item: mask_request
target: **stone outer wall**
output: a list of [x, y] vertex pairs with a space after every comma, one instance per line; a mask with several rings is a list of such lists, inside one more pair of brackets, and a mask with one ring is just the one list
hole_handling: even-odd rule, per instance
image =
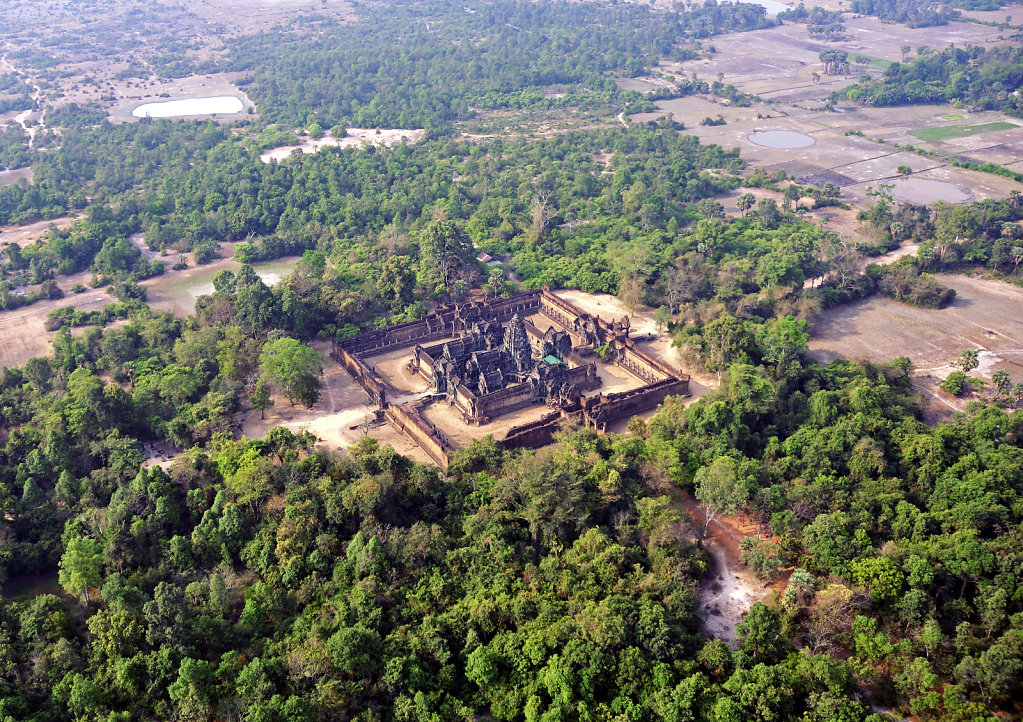
[[388, 406], [387, 401], [388, 392], [393, 390], [376, 372], [357, 356], [349, 352], [335, 341], [334, 349], [330, 354], [332, 359], [343, 367], [369, 395], [381, 410]]
[[565, 414], [560, 411], [544, 415], [541, 419], [514, 427], [508, 431], [505, 438], [498, 443], [505, 449], [532, 448], [538, 448], [553, 442], [554, 434], [561, 430]]
[[448, 454], [456, 449], [455, 445], [433, 424], [422, 413], [420, 406], [412, 404], [392, 405], [386, 407], [384, 412], [388, 422], [398, 430], [405, 434], [415, 443], [422, 448], [441, 469], [446, 471], [448, 466]]
[[471, 302], [438, 309], [422, 319], [364, 333], [340, 343], [347, 351], [364, 357], [416, 345], [423, 345], [468, 331], [474, 323], [484, 320], [505, 321], [518, 312], [522, 316], [534, 314], [540, 307], [542, 290], [525, 291], [505, 299], [486, 301], [475, 300]]
[[688, 379], [670, 377], [630, 391], [597, 396], [585, 399], [582, 414], [584, 424], [588, 427], [592, 427], [602, 432], [606, 431], [608, 425], [625, 417], [651, 408], [663, 402], [666, 396], [684, 394], [688, 392]]

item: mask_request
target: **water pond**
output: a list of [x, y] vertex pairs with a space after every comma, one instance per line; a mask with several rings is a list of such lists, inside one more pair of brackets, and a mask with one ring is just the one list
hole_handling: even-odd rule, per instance
[[[147, 301], [151, 308], [170, 311], [180, 316], [191, 315], [194, 311], [195, 302], [199, 296], [213, 294], [213, 277], [222, 270], [238, 271], [242, 265], [233, 259], [222, 259], [207, 266], [195, 267], [179, 272], [169, 271], [163, 275], [145, 282], [148, 293]], [[292, 272], [298, 260], [297, 255], [263, 263], [253, 264], [253, 269], [267, 285], [274, 285]]]
[[815, 143], [813, 138], [805, 134], [788, 130], [769, 130], [765, 131], [756, 131], [748, 136], [748, 140], [757, 145], [773, 149], [796, 149], [810, 147]]
[[[183, 280], [175, 289], [178, 293], [189, 296], [193, 301], [202, 295], [208, 295], [214, 293], [213, 278], [223, 268], [209, 268], [201, 271]], [[253, 269], [256, 273], [266, 284], [271, 286], [277, 283], [292, 272], [297, 262], [297, 256], [263, 263], [253, 264]], [[229, 270], [236, 271], [241, 266], [233, 264]]]
[[220, 114], [236, 114], [244, 111], [244, 105], [241, 99], [235, 96], [214, 96], [212, 97], [185, 99], [148, 103], [138, 106], [132, 110], [132, 115], [137, 118], [149, 117], [160, 118], [187, 117], [206, 116]]

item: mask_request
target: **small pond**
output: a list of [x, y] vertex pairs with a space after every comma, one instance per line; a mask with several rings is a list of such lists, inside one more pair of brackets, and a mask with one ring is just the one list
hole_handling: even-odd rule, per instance
[[138, 118], [149, 117], [162, 118], [204, 116], [220, 114], [235, 114], [244, 111], [244, 105], [241, 99], [235, 96], [215, 96], [211, 97], [174, 100], [162, 102], [147, 103], [132, 109], [132, 115]]
[[777, 0], [742, 0], [751, 4], [758, 4], [765, 8], [766, 12], [770, 15], [776, 15], [780, 13], [791, 9], [795, 6], [780, 2]]
[[3, 599], [11, 601], [28, 601], [43, 594], [51, 594], [63, 597], [67, 596], [59, 583], [57, 568], [44, 571], [14, 576], [3, 585]]
[[773, 149], [796, 149], [810, 147], [816, 142], [813, 138], [805, 134], [788, 130], [769, 130], [765, 131], [756, 131], [748, 136], [748, 140], [757, 145]]
[[[298, 259], [294, 256], [283, 259], [261, 263], [252, 264], [254, 272], [267, 284], [271, 286], [276, 284], [293, 271]], [[175, 289], [180, 293], [189, 295], [193, 301], [202, 295], [209, 295], [214, 292], [213, 277], [223, 268], [212, 268], [205, 272], [200, 272], [184, 280]], [[240, 267], [239, 263], [236, 268], [232, 263], [231, 271], [236, 272]]]

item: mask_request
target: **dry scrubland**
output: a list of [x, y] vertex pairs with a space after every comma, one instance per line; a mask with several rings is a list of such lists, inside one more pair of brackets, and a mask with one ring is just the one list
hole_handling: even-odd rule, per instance
[[[247, 112], [253, 108], [251, 101], [233, 84], [242, 74], [203, 75], [171, 80], [158, 77], [152, 61], [168, 53], [184, 60], [199, 61], [224, 57], [233, 39], [313, 15], [354, 19], [353, 6], [346, 0], [188, 0], [165, 4], [134, 0], [84, 0], [73, 4], [58, 0], [6, 0], [0, 4], [0, 31], [5, 51], [24, 50], [46, 53], [54, 59], [41, 71], [56, 77], [55, 87], [45, 89], [44, 100], [54, 108], [70, 103], [96, 103], [110, 109], [112, 121], [121, 122], [130, 119], [131, 109], [142, 102], [232, 94], [243, 100]], [[97, 29], [116, 52], [91, 44]], [[27, 79], [40, 74], [30, 68], [22, 68]], [[49, 38], [44, 46], [39, 29], [46, 27]], [[14, 112], [0, 116], [0, 122], [13, 120]], [[117, 77], [126, 70], [134, 77]]]

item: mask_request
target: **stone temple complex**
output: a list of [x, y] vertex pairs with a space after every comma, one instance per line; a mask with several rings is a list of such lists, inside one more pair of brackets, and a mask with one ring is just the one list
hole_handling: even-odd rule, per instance
[[[690, 375], [680, 373], [640, 349], [629, 335], [629, 318], [609, 322], [581, 310], [544, 288], [501, 299], [482, 300], [442, 307], [417, 321], [368, 332], [334, 345], [332, 358], [344, 367], [373, 399], [381, 416], [416, 443], [443, 469], [456, 445], [425, 414], [429, 404], [443, 404], [453, 410], [464, 424], [485, 427], [497, 418], [535, 405], [548, 411], [537, 420], [512, 427], [498, 442], [507, 448], [536, 447], [550, 442], [565, 420], [574, 420], [604, 433], [609, 424], [660, 403], [668, 395], [687, 395]], [[408, 401], [372, 366], [373, 357], [409, 348], [407, 372], [425, 381], [427, 390]], [[592, 394], [602, 386], [597, 363], [614, 364], [644, 385], [622, 393]]]
[[554, 408], [562, 408], [578, 400], [584, 392], [600, 386], [595, 363], [581, 363], [573, 355], [572, 341], [568, 333], [548, 327], [535, 351], [525, 321], [516, 313], [505, 326], [494, 320], [476, 323], [467, 334], [455, 340], [429, 347], [416, 345], [409, 368], [427, 379], [438, 394], [443, 394], [447, 402], [459, 408], [466, 423], [485, 424], [496, 414], [505, 414], [534, 404], [545, 404]]

